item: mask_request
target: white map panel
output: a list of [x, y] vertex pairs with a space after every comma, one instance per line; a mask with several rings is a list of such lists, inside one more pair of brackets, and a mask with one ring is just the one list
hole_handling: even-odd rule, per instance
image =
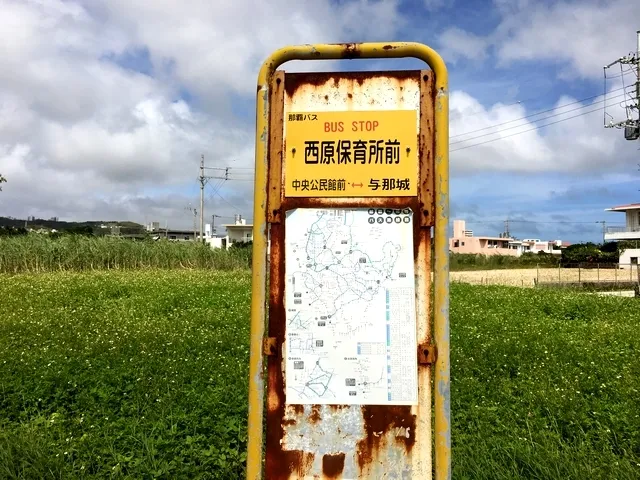
[[365, 209], [340, 210], [318, 209], [298, 209], [288, 212], [285, 226], [286, 242], [285, 249], [286, 367], [285, 374], [286, 404], [301, 404], [417, 405], [417, 357], [412, 213], [410, 209]]

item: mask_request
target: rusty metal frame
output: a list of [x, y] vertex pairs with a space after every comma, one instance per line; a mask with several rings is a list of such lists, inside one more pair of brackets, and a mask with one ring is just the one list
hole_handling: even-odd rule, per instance
[[[410, 42], [390, 43], [336, 44], [303, 45], [286, 47], [276, 51], [263, 63], [258, 76], [256, 111], [256, 145], [253, 225], [253, 239], [251, 325], [247, 469], [246, 479], [257, 480], [262, 478], [263, 462], [264, 366], [263, 355], [265, 348], [266, 292], [268, 221], [268, 163], [271, 134], [269, 130], [271, 83], [278, 67], [291, 60], [318, 60], [390, 58], [416, 58], [428, 64], [435, 76], [435, 220], [434, 237], [435, 243], [433, 348], [437, 348], [434, 372], [435, 442], [435, 480], [451, 479], [450, 377], [449, 340], [449, 263], [448, 240], [449, 205], [449, 136], [448, 73], [444, 62], [438, 53], [426, 45]], [[423, 352], [425, 362], [433, 361], [433, 356]]]

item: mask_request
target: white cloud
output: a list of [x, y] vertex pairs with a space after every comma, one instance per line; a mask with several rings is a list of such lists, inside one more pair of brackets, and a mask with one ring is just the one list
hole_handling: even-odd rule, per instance
[[562, 0], [551, 3], [528, 0], [494, 0], [494, 4], [503, 18], [494, 31], [483, 37], [454, 28], [445, 30], [438, 42], [456, 58], [460, 57], [469, 59], [482, 58], [489, 48], [495, 49], [499, 66], [505, 67], [520, 61], [548, 61], [560, 65], [561, 76], [568, 79], [575, 78], [602, 79], [602, 67], [636, 49], [636, 32], [640, 24], [640, 10], [636, 0], [612, 0], [605, 2], [594, 0], [575, 1], [571, 0]]
[[136, 2], [128, 0], [110, 0], [105, 6], [110, 21], [119, 26], [137, 43], [148, 46], [154, 65], [159, 65], [169, 60], [175, 62], [175, 74], [179, 80], [202, 95], [210, 96], [231, 90], [240, 94], [248, 94], [253, 92], [259, 67], [271, 52], [284, 46], [308, 43], [329, 43], [372, 40], [382, 41], [392, 37], [402, 23], [397, 8], [398, 0], [358, 0], [336, 4], [328, 0], [302, 0], [294, 3], [283, 0], [264, 2], [241, 0], [230, 2], [215, 2], [215, 8], [209, 0]]
[[[603, 96], [581, 104], [576, 98], [560, 97], [553, 109], [536, 114], [528, 112], [520, 105], [504, 105], [498, 104], [486, 109], [479, 102], [463, 92], [454, 92], [451, 96], [450, 108], [451, 112], [451, 166], [453, 172], [494, 171], [521, 173], [546, 172], [573, 173], [578, 174], [607, 173], [617, 169], [631, 168], [635, 161], [636, 148], [629, 142], [624, 140], [620, 130], [605, 129], [603, 125]], [[620, 97], [619, 85], [614, 85], [613, 92], [609, 94], [608, 111], [621, 119], [624, 111], [618, 104]]]
[[[0, 171], [9, 179], [0, 197], [1, 214], [96, 218], [158, 215], [180, 217], [183, 227], [190, 223], [183, 210], [185, 203], [194, 199], [200, 153], [205, 154], [208, 165], [232, 165], [245, 168], [253, 166], [253, 128], [231, 114], [231, 93], [253, 100], [258, 69], [272, 50], [291, 44], [392, 38], [401, 21], [395, 0], [358, 0], [334, 6], [329, 0], [315, 1], [263, 3], [241, 0], [232, 2], [188, 1], [128, 1], [0, 0]], [[224, 187], [216, 198], [217, 213], [231, 215], [240, 207], [246, 215], [251, 211], [251, 183], [246, 181]], [[147, 51], [154, 69], [152, 77], [122, 67], [112, 59], [141, 52]], [[204, 102], [200, 111], [178, 99], [179, 88], [186, 88]], [[165, 189], [185, 192], [181, 194], [157, 193]]]
[[452, 27], [444, 31], [440, 37], [439, 42], [442, 46], [441, 53], [448, 63], [455, 63], [461, 59], [469, 59], [477, 62], [484, 61], [487, 56], [487, 49], [489, 45], [488, 39], [479, 36], [456, 27]]
[[[399, 16], [397, 0], [379, 0], [272, 2], [192, 0], [188, 1], [0, 0], [0, 171], [8, 180], [0, 194], [0, 214], [19, 216], [57, 216], [65, 218], [131, 219], [140, 221], [167, 220], [175, 226], [191, 227], [191, 219], [183, 209], [187, 202], [196, 200], [199, 155], [204, 152], [208, 166], [234, 165], [248, 179], [253, 162], [253, 114], [249, 121], [231, 111], [236, 97], [253, 103], [257, 72], [263, 60], [277, 48], [292, 44], [348, 41], [387, 40], [398, 35], [409, 19]], [[486, 107], [463, 91], [454, 91], [451, 97], [452, 135], [483, 129], [472, 134], [452, 138], [452, 142], [464, 139], [468, 142], [452, 145], [452, 150], [471, 144], [475, 147], [452, 152], [452, 172], [503, 171], [603, 171], [628, 164], [635, 149], [622, 141], [620, 133], [603, 129], [597, 114], [481, 145], [497, 136], [484, 134], [501, 130], [500, 137], [536, 126], [528, 119], [491, 129], [484, 128], [531, 114], [520, 105]], [[251, 215], [252, 182], [227, 182], [213, 202], [208, 186], [208, 213]], [[521, 11], [534, 7], [521, 1], [513, 12], [515, 20], [498, 32], [512, 44], [503, 43], [503, 59], [527, 58], [527, 36], [517, 32], [530, 27]], [[454, 29], [444, 33], [453, 57], [481, 59], [492, 41]], [[147, 52], [154, 74], [150, 76], [125, 68], [112, 59]], [[201, 101], [193, 105], [179, 99], [183, 87]], [[287, 64], [287, 69], [316, 69], [314, 62]], [[587, 69], [574, 58], [576, 68]], [[433, 9], [444, 2], [430, 2]], [[523, 123], [518, 129], [503, 129]]]
[[564, 1], [551, 5], [536, 3], [521, 10], [511, 17], [507, 17], [498, 30], [500, 38], [505, 38], [498, 47], [498, 56], [504, 62], [538, 59], [569, 63], [571, 74], [586, 78], [597, 78], [602, 76], [602, 67], [621, 56], [625, 55], [636, 48], [636, 31], [640, 23], [640, 10], [636, 1], [630, 0], [613, 0], [606, 2], [586, 2]]

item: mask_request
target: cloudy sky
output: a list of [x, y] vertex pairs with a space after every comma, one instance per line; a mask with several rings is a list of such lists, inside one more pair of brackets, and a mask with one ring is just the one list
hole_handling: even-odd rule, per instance
[[[260, 64], [273, 50], [289, 44], [379, 41], [418, 41], [437, 48], [449, 66], [451, 83], [451, 218], [464, 218], [476, 233], [495, 234], [503, 230], [503, 219], [512, 218], [511, 233], [519, 237], [563, 238], [570, 241], [601, 240], [601, 221], [621, 224], [623, 215], [603, 211], [609, 206], [640, 201], [640, 142], [625, 141], [621, 130], [603, 128], [604, 109], [614, 122], [625, 119], [625, 90], [637, 80], [634, 73], [618, 66], [609, 70], [604, 102], [603, 66], [635, 49], [640, 16], [637, 0], [309, 0], [260, 2], [256, 0], [0, 0], [0, 171], [8, 180], [0, 194], [0, 216], [60, 218], [66, 220], [110, 220], [157, 221], [185, 229], [193, 224], [187, 206], [199, 204], [198, 167], [201, 153], [210, 167], [230, 167], [232, 181], [211, 180], [206, 189], [206, 215], [220, 215], [215, 223], [227, 223], [236, 212], [251, 219], [256, 77]], [[420, 63], [408, 60], [377, 62], [354, 60], [331, 65], [338, 69], [421, 68]], [[327, 69], [327, 63], [285, 64], [286, 70]]]

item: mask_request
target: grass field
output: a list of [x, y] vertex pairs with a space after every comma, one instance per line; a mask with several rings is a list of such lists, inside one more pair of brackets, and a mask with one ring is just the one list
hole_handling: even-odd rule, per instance
[[88, 237], [77, 235], [66, 235], [59, 238], [49, 238], [45, 235], [31, 234], [20, 236], [0, 237], [0, 273], [33, 273], [69, 271], [119, 270], [127, 269], [132, 270], [151, 268], [173, 269], [177, 268], [188, 269], [194, 268], [223, 270], [244, 269], [251, 268], [251, 248], [211, 249], [208, 245], [192, 242], [156, 241], [150, 240], [138, 241], [112, 237]]
[[[0, 478], [189, 478], [242, 479], [245, 462], [250, 281], [248, 272], [150, 270], [0, 275], [0, 471]], [[640, 313], [635, 299], [605, 297], [494, 286], [451, 285], [453, 479], [557, 478], [562, 479], [631, 479], [640, 477], [640, 363], [636, 357], [640, 346]]]
[[[73, 271], [156, 268], [204, 268], [220, 270], [243, 268], [251, 268], [251, 248], [243, 248], [226, 250], [210, 248], [206, 245], [189, 242], [177, 242], [161, 240], [133, 240], [109, 236], [91, 237], [80, 235], [63, 235], [56, 237], [38, 234], [11, 236], [0, 236], [0, 273], [39, 273], [57, 271]], [[527, 254], [520, 257], [495, 255], [491, 256], [450, 253], [450, 271], [496, 270], [544, 267], [557, 267], [559, 260], [558, 256], [549, 255], [543, 256]]]

